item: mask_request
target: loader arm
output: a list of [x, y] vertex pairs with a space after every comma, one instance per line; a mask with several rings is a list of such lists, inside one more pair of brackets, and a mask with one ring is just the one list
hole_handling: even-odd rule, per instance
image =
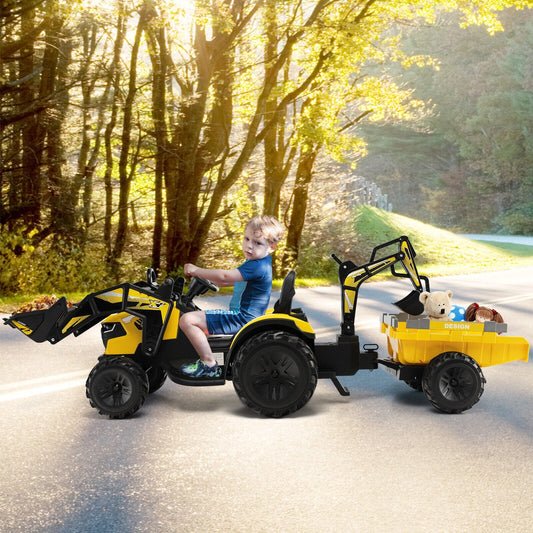
[[147, 355], [155, 353], [160, 343], [174, 304], [172, 296], [173, 290], [173, 281], [169, 278], [164, 283], [155, 289], [144, 283], [134, 284], [125, 283], [87, 295], [82, 301], [71, 308], [67, 307], [65, 296], [61, 298], [49, 309], [19, 313], [5, 319], [5, 323], [21, 331], [36, 342], [48, 341], [55, 344], [72, 333], [77, 336], [86, 331], [111, 314], [127, 312], [143, 319], [142, 351]]
[[[403, 236], [380, 245], [374, 248], [369, 262], [361, 266], [357, 266], [351, 261], [341, 262], [336, 256], [332, 256], [339, 264], [339, 279], [342, 290], [342, 312], [341, 335], [355, 335], [354, 325], [358, 294], [361, 285], [373, 276], [389, 267], [393, 276], [410, 279], [414, 288], [406, 297], [394, 304], [404, 311], [413, 315], [417, 315], [423, 313], [423, 306], [419, 300], [419, 295], [424, 289], [422, 279], [425, 283], [425, 290], [429, 291], [429, 281], [427, 277], [419, 275], [414, 259], [416, 255], [408, 237]], [[397, 252], [377, 258], [379, 252], [397, 244]], [[404, 271], [399, 271], [395, 268], [398, 262], [403, 266]]]

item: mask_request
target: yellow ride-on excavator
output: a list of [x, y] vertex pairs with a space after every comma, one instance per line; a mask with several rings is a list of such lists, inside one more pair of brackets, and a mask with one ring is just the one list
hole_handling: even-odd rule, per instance
[[[222, 374], [219, 378], [191, 379], [180, 373], [180, 366], [197, 357], [191, 344], [179, 328], [180, 314], [198, 309], [193, 299], [211, 290], [219, 290], [211, 281], [193, 277], [185, 292], [185, 279], [168, 279], [158, 285], [153, 269], [148, 269], [146, 281], [120, 284], [88, 295], [72, 308], [67, 308], [66, 299], [61, 297], [50, 309], [15, 314], [4, 320], [9, 325], [18, 329], [37, 342], [47, 341], [54, 344], [71, 334], [78, 336], [101, 321], [104, 353], [88, 376], [85, 390], [90, 403], [102, 414], [115, 418], [128, 417], [142, 407], [148, 395], [161, 387], [167, 377], [178, 384], [196, 386], [217, 386], [231, 380], [239, 397], [252, 410], [267, 416], [280, 417], [300, 409], [312, 397], [318, 378], [331, 378], [341, 394], [350, 394], [338, 381], [338, 376], [354, 375], [359, 369], [376, 369], [378, 364], [376, 346], [359, 348], [359, 338], [353, 329], [358, 292], [362, 283], [377, 273], [390, 267], [393, 276], [410, 278], [414, 286], [412, 293], [398, 305], [411, 314], [423, 311], [417, 298], [423, 287], [414, 262], [415, 253], [407, 237], [402, 237], [375, 248], [368, 263], [358, 267], [350, 261], [342, 262], [334, 257], [339, 264], [339, 278], [342, 288], [342, 316], [341, 331], [336, 343], [317, 343], [313, 329], [302, 310], [292, 308], [295, 274], [292, 270], [284, 280], [279, 299], [272, 310], [247, 324], [236, 335], [209, 337], [213, 352], [223, 354]], [[395, 251], [378, 258], [378, 253], [396, 246]], [[404, 272], [398, 272], [394, 266], [399, 263], [404, 266]]]
[[[35, 342], [47, 341], [54, 344], [71, 334], [78, 336], [100, 322], [104, 351], [89, 375], [86, 384], [86, 394], [92, 407], [112, 418], [124, 418], [132, 415], [142, 407], [149, 394], [160, 388], [168, 377], [175, 383], [188, 386], [219, 386], [230, 380], [243, 403], [255, 412], [269, 417], [281, 417], [296, 411], [309, 401], [320, 378], [331, 379], [341, 395], [349, 395], [348, 390], [339, 383], [338, 376], [351, 376], [363, 369], [375, 370], [380, 363], [408, 383], [422, 373], [419, 364], [414, 372], [406, 372], [407, 366], [393, 360], [379, 361], [376, 345], [360, 346], [354, 323], [358, 293], [361, 284], [377, 273], [389, 269], [394, 277], [410, 279], [413, 287], [407, 297], [395, 304], [409, 315], [419, 315], [424, 311], [418, 295], [424, 290], [429, 291], [429, 279], [419, 275], [414, 261], [415, 253], [408, 238], [404, 236], [375, 247], [369, 262], [361, 266], [333, 257], [338, 262], [342, 319], [336, 342], [322, 343], [316, 341], [315, 334], [302, 309], [293, 309], [295, 272], [291, 271], [283, 282], [279, 300], [266, 314], [248, 323], [235, 336], [210, 336], [209, 341], [214, 353], [223, 354], [222, 376], [214, 378], [190, 378], [179, 372], [182, 365], [198, 358], [193, 347], [179, 328], [180, 314], [199, 309], [193, 299], [211, 290], [219, 290], [211, 281], [193, 277], [185, 292], [185, 280], [168, 278], [158, 285], [153, 269], [148, 269], [146, 281], [120, 284], [88, 295], [72, 308], [67, 308], [66, 298], [60, 298], [50, 309], [18, 313], [4, 319], [6, 324], [18, 329]], [[468, 401], [457, 401], [457, 412], [468, 407]]]

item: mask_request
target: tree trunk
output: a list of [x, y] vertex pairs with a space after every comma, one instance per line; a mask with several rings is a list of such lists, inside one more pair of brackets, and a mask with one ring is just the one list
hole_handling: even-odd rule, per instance
[[75, 240], [78, 226], [79, 227], [76, 214], [77, 191], [73, 190], [71, 182], [63, 175], [62, 168], [65, 157], [62, 136], [62, 131], [69, 103], [69, 95], [66, 87], [72, 47], [72, 41], [60, 33], [63, 21], [57, 19], [46, 36], [47, 48], [50, 52], [49, 63], [50, 76], [54, 78], [51, 88], [54, 95], [54, 104], [47, 114], [46, 130], [47, 150], [48, 189], [50, 196], [50, 221], [51, 231], [63, 239]]
[[[206, 38], [204, 30], [198, 26], [195, 40], [197, 75], [197, 83], [195, 90], [183, 95], [179, 111], [179, 121], [173, 135], [171, 151], [173, 155], [169, 157], [166, 175], [167, 211], [168, 218], [167, 239], [167, 272], [174, 271], [187, 261], [196, 261], [199, 252], [193, 251], [193, 244], [202, 244], [197, 242], [199, 229], [203, 220], [199, 208], [204, 175], [212, 168], [218, 155], [227, 148], [227, 141], [231, 127], [231, 112], [225, 107], [232, 104], [228, 95], [222, 96], [224, 84], [228, 84], [231, 80], [228, 70], [230, 62], [224, 56], [227, 52], [227, 43], [217, 41], [217, 48], [212, 44], [218, 39], [215, 37], [210, 43]], [[215, 103], [210, 113], [210, 125], [202, 141], [202, 131], [206, 110], [208, 91], [214, 74], [216, 78], [214, 99]]]
[[[94, 95], [94, 90], [97, 83], [101, 81], [99, 77], [87, 75], [97, 47], [98, 26], [93, 20], [82, 28], [83, 52], [83, 62], [80, 68], [80, 72], [82, 99], [82, 138], [78, 158], [77, 170], [72, 187], [72, 196], [78, 206], [81, 191], [82, 242], [86, 242], [90, 224], [91, 208], [93, 192], [93, 178], [99, 158], [102, 139], [102, 131], [104, 124], [104, 117], [111, 87], [111, 82], [108, 78], [103, 95], [97, 100]], [[92, 119], [95, 106], [97, 106], [97, 117], [94, 129]], [[94, 135], [92, 141], [89, 133], [94, 130]]]
[[[263, 213], [279, 218], [279, 209], [281, 189], [288, 174], [284, 172], [285, 130], [284, 126], [287, 118], [285, 111], [278, 112], [278, 97], [270, 97], [265, 104], [264, 122], [272, 121], [272, 126], [264, 136], [264, 162], [265, 184]], [[265, 78], [269, 78], [278, 53], [278, 39], [279, 31], [276, 10], [276, 0], [267, 0], [265, 7], [265, 32], [266, 36], [265, 49]]]
[[156, 143], [155, 164], [155, 178], [154, 189], [155, 195], [154, 224], [152, 246], [152, 266], [156, 271], [160, 271], [161, 263], [163, 224], [163, 179], [166, 166], [166, 156], [168, 149], [167, 125], [165, 120], [167, 75], [169, 60], [164, 26], [160, 23], [160, 19], [156, 19], [156, 25], [150, 25], [146, 30], [149, 52], [153, 69], [152, 114], [154, 125], [154, 134]]
[[[25, 118], [21, 126], [21, 135], [22, 143], [20, 196], [19, 201], [23, 209], [22, 221], [29, 228], [38, 227], [41, 220], [41, 211], [43, 188], [41, 172], [41, 165], [44, 141], [43, 130], [39, 125], [39, 115], [34, 114]], [[36, 68], [35, 59], [34, 40], [30, 40], [20, 49], [19, 72], [19, 79], [30, 77]], [[38, 95], [33, 78], [31, 82], [25, 84], [20, 88], [19, 107], [21, 111], [33, 103]], [[29, 34], [35, 26], [35, 10], [31, 9], [24, 12], [21, 16], [21, 29], [23, 34]]]
[[319, 151], [319, 147], [315, 145], [306, 151], [301, 151], [297, 169], [294, 189], [292, 210], [288, 230], [286, 248], [282, 260], [282, 272], [284, 275], [290, 270], [295, 267], [299, 254], [301, 237], [303, 231], [308, 201], [308, 197], [309, 187], [312, 180], [313, 170], [314, 163]]
[[[205, 161], [211, 161], [199, 147], [202, 139], [202, 121], [206, 114], [207, 92], [220, 74], [222, 81], [226, 75], [233, 81], [234, 71], [225, 72], [216, 59], [223, 58], [227, 60], [233, 49], [235, 41], [262, 2], [256, 2], [248, 13], [244, 13], [245, 2], [228, 2], [228, 11], [234, 18], [233, 30], [228, 31], [228, 24], [219, 29], [215, 24], [212, 29], [214, 37], [208, 42], [202, 30], [198, 31], [195, 46], [197, 53], [197, 83], [194, 92], [187, 85], [188, 93], [182, 91], [182, 103], [179, 113], [179, 123], [174, 132], [171, 150], [173, 154], [169, 160], [169, 171], [165, 174], [167, 198], [168, 228], [167, 235], [167, 271], [172, 271], [187, 261], [196, 260], [206, 240], [211, 226], [216, 219], [221, 216], [220, 207], [225, 194], [238, 179], [256, 148], [278, 122], [277, 113], [283, 114], [286, 108], [298, 99], [320, 72], [328, 54], [324, 53], [320, 55], [314, 68], [302, 82], [277, 102], [276, 115], [272, 118], [264, 116], [267, 103], [278, 86], [279, 73], [288, 65], [293, 47], [329, 4], [327, 0], [320, 0], [304, 23], [299, 25], [293, 33], [287, 36], [283, 45], [263, 82], [257, 98], [255, 110], [248, 122], [241, 147], [230, 165], [227, 157], [229, 146], [223, 151], [219, 160], [215, 160], [215, 167], [206, 166]], [[213, 173], [216, 169], [216, 180], [214, 175], [209, 175], [208, 170]], [[200, 197], [202, 189], [205, 194]]]
[[125, 18], [123, 14], [123, 5], [121, 5], [119, 10], [112, 62], [109, 67], [109, 71], [107, 83], [108, 87], [112, 87], [112, 92], [111, 115], [104, 133], [105, 155], [106, 163], [104, 177], [105, 200], [104, 240], [106, 247], [106, 261], [110, 266], [112, 262], [112, 258], [111, 221], [113, 209], [112, 201], [113, 191], [112, 179], [113, 167], [113, 133], [116, 125], [118, 112], [119, 98], [121, 90], [121, 78], [120, 67], [122, 50], [125, 37]]
[[133, 105], [137, 89], [137, 65], [141, 38], [146, 22], [147, 10], [142, 6], [136, 32], [130, 60], [128, 89], [124, 105], [124, 109], [119, 162], [119, 190], [118, 213], [118, 221], [111, 263], [111, 274], [119, 279], [119, 263], [126, 243], [128, 232], [128, 207], [134, 163], [130, 159], [131, 136]]

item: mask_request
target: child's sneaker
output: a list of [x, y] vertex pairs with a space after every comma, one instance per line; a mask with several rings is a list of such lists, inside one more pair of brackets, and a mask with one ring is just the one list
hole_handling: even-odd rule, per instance
[[208, 366], [199, 359], [195, 363], [185, 364], [181, 366], [181, 372], [188, 377], [197, 378], [213, 378], [221, 376], [221, 370], [217, 363], [211, 367]]

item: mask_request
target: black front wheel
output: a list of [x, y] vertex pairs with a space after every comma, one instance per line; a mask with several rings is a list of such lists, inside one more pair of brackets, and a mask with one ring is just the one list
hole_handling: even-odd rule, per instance
[[151, 366], [146, 372], [149, 384], [149, 392], [150, 394], [158, 390], [162, 387], [165, 382], [167, 378], [167, 373], [164, 369], [159, 366]]
[[91, 370], [86, 383], [86, 394], [92, 407], [96, 408], [100, 414], [108, 416], [113, 419], [119, 419], [129, 417], [139, 410], [145, 402], [149, 389], [148, 377], [142, 368], [132, 360], [125, 357], [105, 357]]
[[446, 352], [431, 360], [425, 369], [422, 381], [422, 389], [427, 398], [434, 407], [443, 412], [457, 414], [469, 409], [478, 402], [484, 390], [485, 379], [480, 367], [475, 360], [464, 354], [457, 352]]
[[267, 331], [253, 336], [238, 350], [233, 366], [233, 382], [235, 390], [243, 403], [255, 412], [266, 416], [279, 418], [296, 411], [305, 405], [312, 396], [317, 384], [317, 366], [315, 357], [311, 349], [300, 337], [284, 332]]

